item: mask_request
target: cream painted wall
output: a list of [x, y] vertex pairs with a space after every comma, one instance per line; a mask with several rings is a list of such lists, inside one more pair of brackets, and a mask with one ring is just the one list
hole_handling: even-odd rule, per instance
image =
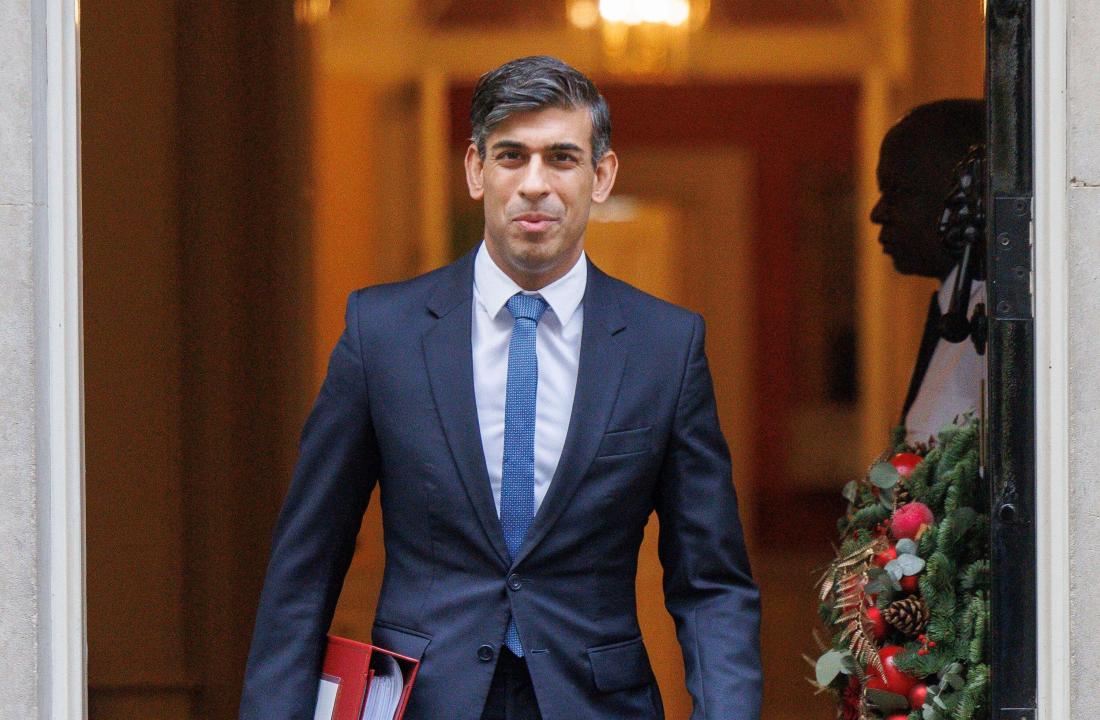
[[35, 188], [36, 172], [32, 118], [35, 110], [32, 73], [39, 71], [33, 59], [32, 6], [30, 2], [0, 3], [0, 385], [5, 389], [0, 411], [0, 592], [4, 609], [0, 613], [0, 663], [6, 670], [0, 674], [0, 720], [21, 720], [37, 716], [42, 688], [40, 681], [40, 620], [46, 611], [38, 562], [43, 521], [36, 512], [44, 504], [37, 484], [41, 434], [47, 430], [38, 424], [40, 345], [43, 330], [36, 321], [35, 242]]
[[[1096, 469], [1100, 464], [1100, 382], [1100, 349], [1096, 340], [1100, 335], [1100, 159], [1100, 88], [1095, 67], [1100, 53], [1100, 0], [1070, 0], [1064, 7], [1068, 11], [1066, 101], [1066, 178], [1050, 177], [1051, 182], [1067, 182], [1066, 194], [1068, 233], [1065, 239], [1067, 287], [1055, 291], [1064, 292], [1069, 311], [1065, 331], [1068, 342], [1067, 366], [1068, 492], [1067, 503], [1069, 553], [1067, 570], [1069, 591], [1068, 648], [1054, 638], [1055, 647], [1065, 649], [1069, 667], [1068, 698], [1073, 720], [1084, 720], [1100, 714], [1100, 699], [1092, 680], [1100, 669], [1100, 623], [1095, 612], [1096, 604], [1087, 569], [1097, 561], [1100, 544], [1100, 515], [1096, 510], [1100, 497], [1100, 485], [1096, 479]], [[1051, 522], [1061, 522], [1059, 506], [1052, 507]], [[1058, 102], [1062, 87], [1054, 86], [1051, 102]], [[1066, 680], [1053, 678], [1055, 688]]]

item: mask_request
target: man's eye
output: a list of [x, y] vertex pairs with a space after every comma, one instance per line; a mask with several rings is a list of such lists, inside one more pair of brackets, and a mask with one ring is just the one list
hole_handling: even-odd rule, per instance
[[514, 161], [520, 159], [520, 153], [517, 151], [504, 151], [498, 154], [497, 159], [501, 161]]
[[568, 153], [554, 153], [551, 158], [553, 162], [558, 163], [571, 163], [576, 162], [576, 157]]

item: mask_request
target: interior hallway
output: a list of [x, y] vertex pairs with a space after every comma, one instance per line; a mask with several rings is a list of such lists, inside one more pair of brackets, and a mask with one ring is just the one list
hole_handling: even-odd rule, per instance
[[[287, 4], [262, 2], [234, 9], [206, 0], [129, 5], [99, 0], [82, 4], [86, 350], [89, 682], [91, 718], [232, 718], [272, 525], [295, 459], [297, 436], [342, 321], [343, 299], [355, 287], [407, 277], [445, 262], [476, 238], [477, 222], [459, 182], [457, 158], [464, 144], [463, 104], [478, 73], [510, 57], [547, 51], [589, 70], [610, 99], [623, 168], [616, 194], [630, 202], [611, 207], [592, 227], [591, 254], [604, 268], [704, 313], [722, 413], [764, 607], [766, 720], [832, 718], [830, 701], [813, 695], [802, 653], [813, 654], [813, 571], [828, 560], [841, 485], [881, 446], [908, 377], [926, 302], [927, 284], [893, 276], [865, 219], [873, 198], [874, 147], [903, 108], [934, 97], [981, 94], [981, 20], [978, 8], [951, 0], [881, 3], [713, 2], [712, 22], [693, 43], [691, 71], [676, 76], [642, 78], [602, 72], [598, 39], [566, 25], [555, 0], [538, 18], [509, 16], [511, 3], [343, 2], [312, 23], [296, 22]], [[640, 579], [643, 621], [671, 719], [688, 715], [678, 653], [655, 587], [660, 573], [648, 545]], [[361, 637], [370, 626], [382, 563], [375, 505], [369, 514], [333, 631]]]

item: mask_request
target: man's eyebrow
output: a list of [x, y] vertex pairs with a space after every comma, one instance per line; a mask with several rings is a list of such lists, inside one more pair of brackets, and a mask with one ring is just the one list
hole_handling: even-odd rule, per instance
[[583, 154], [583, 148], [573, 143], [556, 143], [549, 146], [548, 150], [553, 151], [571, 151]]
[[[503, 139], [496, 142], [491, 146], [491, 150], [504, 149], [510, 149], [527, 150], [528, 148], [525, 144], [514, 140]], [[581, 146], [568, 142], [559, 142], [551, 145], [546, 148], [547, 151], [569, 151], [579, 153], [583, 155], [584, 150]]]
[[526, 149], [526, 147], [523, 143], [513, 140], [499, 140], [490, 147], [494, 150], [501, 148], [514, 149]]

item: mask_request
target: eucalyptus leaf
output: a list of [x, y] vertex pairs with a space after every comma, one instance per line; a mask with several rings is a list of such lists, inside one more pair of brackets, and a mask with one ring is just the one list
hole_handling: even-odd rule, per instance
[[953, 710], [958, 703], [960, 695], [958, 692], [942, 692], [935, 697], [932, 704], [937, 708], [948, 714]]
[[879, 502], [885, 509], [892, 511], [895, 503], [894, 492], [894, 488], [880, 489]]
[[908, 710], [909, 706], [908, 699], [904, 696], [884, 690], [870, 688], [866, 690], [866, 697], [868, 701], [885, 714], [906, 710]]
[[823, 686], [827, 686], [831, 684], [843, 670], [844, 666], [843, 657], [839, 651], [835, 650], [829, 650], [818, 658], [815, 668], [816, 681]]
[[882, 489], [888, 489], [892, 488], [899, 482], [900, 476], [896, 468], [888, 462], [879, 462], [872, 466], [869, 473], [869, 478], [872, 484]]
[[886, 591], [889, 587], [881, 580], [872, 580], [865, 585], [864, 589], [867, 594], [876, 595], [880, 594]]
[[878, 567], [872, 567], [867, 573], [869, 580], [863, 590], [868, 594], [881, 595], [887, 593], [902, 591], [899, 581], [891, 576], [886, 570]]
[[913, 540], [908, 538], [904, 538], [897, 541], [895, 547], [898, 555], [917, 555], [918, 551], [917, 543]]
[[924, 569], [926, 563], [923, 559], [915, 555], [909, 554], [900, 555], [886, 565], [886, 570], [891, 576], [899, 579], [904, 576], [916, 575]]
[[947, 720], [947, 716], [945, 712], [941, 711], [940, 709], [929, 703], [925, 703], [921, 708], [923, 720]]
[[949, 673], [944, 676], [943, 680], [946, 684], [955, 689], [962, 689], [965, 684], [964, 678], [959, 673]]
[[901, 564], [896, 559], [889, 562], [885, 567], [885, 569], [891, 579], [898, 582], [904, 575], [904, 571]]
[[844, 485], [842, 492], [842, 496], [850, 503], [854, 504], [858, 499], [858, 486], [856, 481], [850, 481]]

